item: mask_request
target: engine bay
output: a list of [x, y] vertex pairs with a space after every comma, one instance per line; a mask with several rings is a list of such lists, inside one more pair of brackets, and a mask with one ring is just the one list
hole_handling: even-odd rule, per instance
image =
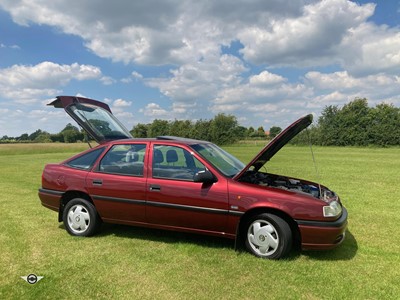
[[272, 187], [295, 192], [310, 195], [317, 199], [321, 199], [325, 201], [329, 201], [334, 200], [337, 198], [336, 194], [328, 189], [319, 185], [297, 179], [290, 178], [285, 176], [253, 171], [247, 171], [242, 177], [240, 181], [267, 187]]

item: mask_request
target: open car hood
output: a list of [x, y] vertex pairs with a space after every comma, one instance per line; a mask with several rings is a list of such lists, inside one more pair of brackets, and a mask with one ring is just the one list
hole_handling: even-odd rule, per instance
[[132, 138], [132, 136], [129, 132], [115, 117], [107, 104], [94, 100], [80, 97], [68, 96], [59, 96], [53, 101], [47, 105], [57, 108], [63, 108], [97, 143], [101, 144], [112, 140]]
[[234, 179], [237, 180], [246, 172], [250, 170], [253, 171], [257, 171], [267, 162], [285, 145], [291, 140], [299, 133], [306, 128], [311, 124], [313, 119], [313, 115], [309, 114], [299, 119], [290, 125], [266, 145], [255, 157], [241, 172], [234, 176]]

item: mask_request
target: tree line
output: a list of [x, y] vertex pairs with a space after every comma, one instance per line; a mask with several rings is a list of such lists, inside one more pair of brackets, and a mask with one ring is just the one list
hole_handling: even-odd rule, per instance
[[[177, 120], [171, 121], [155, 119], [151, 124], [144, 124], [140, 123], [133, 127], [131, 133], [134, 137], [143, 138], [148, 138], [160, 136], [177, 136], [187, 138], [210, 141], [220, 145], [231, 144], [243, 139], [249, 138], [256, 139], [266, 139], [271, 136], [267, 134], [262, 126], [255, 129], [252, 127], [247, 128], [239, 125], [235, 116], [221, 113], [210, 120], [205, 120], [201, 119], [194, 122], [187, 120]], [[278, 130], [272, 129], [272, 135], [275, 135], [282, 130], [277, 126]]]
[[70, 143], [83, 142], [85, 138], [85, 134], [75, 126], [69, 123], [65, 128], [58, 133], [54, 134], [49, 133], [40, 129], [39, 129], [34, 132], [30, 134], [25, 133], [18, 137], [14, 137], [4, 136], [0, 139], [0, 143], [49, 143], [53, 142]]
[[[255, 139], [266, 139], [274, 136], [282, 130], [278, 127], [274, 127], [270, 129], [271, 134], [267, 135], [262, 125], [256, 129], [252, 127], [247, 128], [239, 125], [235, 115], [218, 114], [212, 120], [205, 120], [201, 119], [194, 122], [187, 120], [177, 120], [171, 121], [156, 119], [151, 123], [146, 124], [140, 123], [134, 126], [130, 132], [136, 138], [148, 138], [166, 135], [205, 140], [221, 145], [234, 143], [239, 140], [248, 138]], [[49, 143], [54, 142], [69, 143], [84, 142], [87, 138], [83, 130], [81, 130], [69, 123], [61, 132], [55, 134], [51, 134], [40, 129], [30, 134], [25, 133], [18, 137], [14, 137], [4, 136], [0, 139], [0, 143], [27, 143], [31, 142], [38, 143]]]
[[[325, 146], [366, 146], [370, 145], [383, 146], [400, 145], [400, 108], [390, 104], [382, 103], [370, 108], [366, 98], [357, 98], [342, 107], [331, 105], [325, 107], [315, 124], [298, 135], [291, 143], [296, 144], [308, 144], [311, 140], [313, 144]], [[148, 138], [165, 135], [183, 137], [210, 141], [219, 145], [230, 144], [246, 139], [271, 139], [281, 132], [281, 127], [272, 126], [267, 134], [262, 126], [256, 129], [252, 127], [247, 128], [239, 125], [236, 116], [220, 113], [210, 120], [201, 119], [196, 121], [184, 120], [177, 120], [171, 121], [156, 119], [151, 123], [145, 124], [139, 123], [132, 128], [131, 133], [135, 138]], [[69, 123], [60, 133], [52, 134], [39, 129], [30, 135], [26, 133], [18, 137], [12, 137], [4, 136], [0, 139], [0, 143], [15, 142], [38, 142], [42, 143], [51, 142], [73, 143], [85, 141], [85, 133]]]
[[308, 143], [311, 138], [313, 144], [325, 146], [366, 146], [373, 145], [382, 147], [400, 145], [400, 108], [396, 107], [392, 104], [383, 103], [379, 104], [374, 107], [369, 107], [368, 102], [366, 98], [357, 98], [342, 107], [335, 105], [326, 106], [323, 110], [316, 124], [307, 130], [298, 135], [292, 142], [296, 144], [303, 144]]

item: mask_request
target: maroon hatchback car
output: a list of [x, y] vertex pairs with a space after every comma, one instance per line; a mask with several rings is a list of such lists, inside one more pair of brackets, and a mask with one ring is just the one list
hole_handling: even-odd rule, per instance
[[149, 139], [134, 139], [124, 127], [112, 114], [108, 105], [98, 101], [79, 97], [61, 96], [48, 105], [64, 109], [99, 145], [58, 164], [46, 164], [42, 177], [42, 186], [39, 190], [39, 196], [43, 206], [58, 212], [58, 220], [63, 222], [66, 229], [73, 236], [90, 236], [96, 232], [102, 222], [115, 223], [219, 236], [237, 240], [236, 245], [243, 243], [250, 252], [258, 257], [278, 259], [287, 255], [295, 243], [299, 243], [303, 249], [330, 249], [336, 247], [344, 240], [347, 223], [347, 212], [337, 195], [326, 187], [310, 181], [259, 171], [275, 153], [312, 122], [312, 115], [308, 115], [296, 121], [277, 136], [247, 165], [212, 143], [205, 141], [166, 136]]

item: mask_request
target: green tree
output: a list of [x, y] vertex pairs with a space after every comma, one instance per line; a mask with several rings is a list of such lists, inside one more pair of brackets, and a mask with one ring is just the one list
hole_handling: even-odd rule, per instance
[[349, 145], [354, 145], [363, 146], [368, 145], [369, 140], [368, 138], [368, 134], [370, 122], [370, 109], [368, 106], [367, 99], [363, 98], [356, 98], [356, 99], [343, 106], [339, 113], [339, 127], [338, 138], [340, 145], [346, 146]]
[[28, 139], [31, 141], [35, 141], [36, 138], [43, 133], [45, 133], [45, 132], [39, 129], [37, 130], [31, 134], [30, 134]]
[[247, 131], [247, 136], [252, 137], [254, 137], [255, 133], [254, 135], [255, 132], [255, 129], [251, 126], [250, 126]]
[[193, 137], [193, 124], [188, 120], [175, 120], [169, 124], [169, 135], [174, 136], [184, 137], [186, 138]]
[[66, 130], [62, 132], [64, 142], [67, 143], [75, 143], [79, 141], [82, 141], [84, 138], [83, 134], [78, 130], [79, 131], [73, 130]]
[[82, 141], [84, 138], [84, 136], [77, 127], [72, 125], [73, 124], [68, 123], [66, 126], [60, 133], [61, 134], [63, 138], [63, 142], [68, 143], [74, 143], [78, 141]]
[[371, 109], [369, 113], [369, 120], [370, 120], [368, 133], [369, 139], [369, 144], [375, 144], [381, 146], [400, 145], [400, 108], [395, 107], [391, 104], [381, 103], [383, 104], [378, 104], [375, 108]]
[[201, 119], [196, 121], [192, 128], [191, 137], [196, 139], [210, 141], [211, 139], [210, 126], [211, 128], [211, 121], [209, 120], [205, 120]]
[[272, 126], [269, 131], [269, 137], [273, 138], [279, 134], [282, 130], [281, 128], [276, 126]]
[[36, 139], [32, 140], [36, 143], [50, 143], [51, 141], [51, 139], [50, 134], [44, 131], [40, 131], [42, 132], [34, 138]]
[[165, 120], [156, 119], [150, 124], [148, 132], [148, 137], [155, 137], [159, 136], [168, 135], [169, 129], [169, 122]]
[[321, 115], [318, 120], [319, 134], [317, 137], [317, 143], [323, 145], [338, 145], [339, 131], [340, 131], [339, 124], [339, 120], [338, 113], [339, 115], [339, 110], [338, 106], [334, 106], [330, 105], [331, 106], [326, 106], [323, 110]]
[[58, 142], [62, 143], [64, 142], [64, 138], [63, 133], [59, 132], [60, 133], [52, 134], [51, 133], [50, 138], [52, 142]]
[[149, 137], [148, 132], [149, 134], [149, 130], [150, 124], [146, 124], [138, 123], [138, 124], [134, 126], [132, 130], [129, 132], [131, 133], [133, 137], [138, 138], [144, 138]]
[[341, 109], [336, 106], [331, 106], [325, 107], [319, 120], [317, 128], [313, 129], [318, 143], [322, 145], [329, 145], [346, 146], [353, 145], [357, 146], [376, 145], [384, 146], [391, 145], [400, 145], [400, 109], [390, 104], [380, 104], [373, 108], [369, 108], [367, 99], [363, 98], [357, 98], [345, 105]]
[[248, 131], [246, 127], [242, 126], [237, 126], [235, 130], [235, 135], [237, 138], [238, 139], [245, 139], [248, 135]]
[[266, 138], [267, 137], [265, 133], [265, 128], [264, 130], [263, 126], [259, 126], [261, 127], [258, 127], [256, 132], [258, 137], [262, 138]]
[[231, 115], [227, 115], [220, 113], [211, 120], [210, 129], [211, 142], [221, 145], [235, 143], [238, 139], [235, 133], [238, 126], [237, 120], [235, 116]]
[[16, 139], [19, 141], [28, 141], [29, 139], [29, 135], [26, 133], [23, 134], [19, 137]]
[[68, 123], [62, 131], [61, 129], [61, 133], [65, 131], [71, 130], [79, 132], [79, 129], [75, 126], [74, 126], [70, 123]]

